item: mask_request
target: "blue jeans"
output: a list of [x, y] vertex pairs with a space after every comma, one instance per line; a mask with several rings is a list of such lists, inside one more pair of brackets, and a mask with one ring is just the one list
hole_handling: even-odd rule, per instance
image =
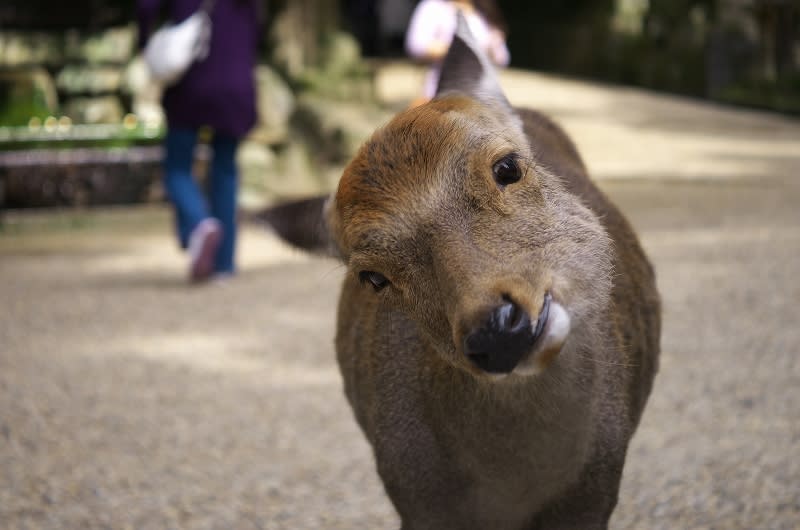
[[236, 138], [215, 133], [212, 141], [213, 155], [205, 193], [201, 191], [192, 173], [198, 131], [193, 129], [168, 129], [165, 140], [164, 181], [167, 195], [174, 207], [179, 240], [182, 248], [186, 248], [192, 231], [203, 220], [210, 217], [216, 218], [222, 224], [223, 236], [215, 258], [215, 272], [232, 273], [236, 270], [234, 260], [237, 226], [237, 201], [238, 175], [235, 162], [235, 156], [239, 140]]

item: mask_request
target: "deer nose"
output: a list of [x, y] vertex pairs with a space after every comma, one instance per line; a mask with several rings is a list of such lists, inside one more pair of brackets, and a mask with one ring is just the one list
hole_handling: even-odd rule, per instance
[[529, 314], [506, 296], [503, 303], [492, 309], [479, 327], [470, 331], [464, 338], [464, 352], [473, 364], [484, 371], [492, 373], [510, 373], [521, 359], [530, 349], [536, 339]]

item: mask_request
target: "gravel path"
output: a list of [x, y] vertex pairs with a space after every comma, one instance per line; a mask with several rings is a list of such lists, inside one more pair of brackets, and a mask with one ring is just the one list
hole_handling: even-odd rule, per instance
[[[246, 227], [241, 238], [241, 275], [229, 283], [193, 289], [184, 283], [183, 263], [168, 232], [169, 218], [165, 209], [143, 207], [72, 214], [7, 214], [0, 244], [0, 529], [179, 529], [396, 529], [398, 521], [374, 472], [372, 458], [344, 400], [332, 349], [333, 321], [341, 267], [335, 262], [299, 254], [254, 227]], [[645, 117], [650, 104], [653, 120], [596, 137], [604, 123], [617, 128], [616, 113], [591, 110], [584, 103], [614, 91], [565, 81], [560, 89], [575, 91], [576, 113], [550, 108], [573, 131], [609, 193], [631, 217], [656, 264], [665, 305], [662, 368], [642, 424], [631, 448], [613, 529], [800, 529], [800, 279], [800, 182], [788, 168], [800, 169], [800, 126], [795, 122], [621, 91], [610, 109], [623, 107], [627, 96], [641, 101], [635, 111]], [[663, 137], [647, 180], [634, 179], [627, 169], [614, 178], [610, 160], [624, 168], [625, 153], [636, 151], [624, 139], [638, 127], [647, 143]], [[701, 154], [737, 144], [745, 162], [724, 174]], [[688, 150], [684, 133], [694, 118], [709, 142], [692, 147], [695, 178], [681, 164]], [[556, 80], [530, 76], [531, 93]], [[647, 154], [637, 152], [630, 165], [645, 165]], [[675, 119], [659, 126], [666, 114]]]

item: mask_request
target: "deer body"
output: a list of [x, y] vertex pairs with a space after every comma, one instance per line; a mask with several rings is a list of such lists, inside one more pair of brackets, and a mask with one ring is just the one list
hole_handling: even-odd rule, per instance
[[637, 425], [656, 373], [660, 331], [660, 306], [653, 271], [627, 221], [589, 179], [582, 161], [568, 136], [550, 120], [533, 111], [512, 109], [462, 25], [442, 68], [439, 95], [429, 103], [402, 113], [371, 137], [347, 168], [320, 224], [348, 269], [338, 309], [336, 350], [348, 400], [373, 449], [379, 475], [406, 529], [604, 529], [615, 505], [627, 447]]
[[[428, 233], [416, 235], [425, 250], [391, 249], [396, 240], [383, 241], [410, 278], [447, 277], [440, 269], [456, 269], [457, 280], [446, 284], [448, 294], [426, 284], [417, 297], [456, 298], [463, 304], [481, 305], [478, 292], [486, 275], [500, 282], [512, 278], [501, 290], [516, 291], [521, 283], [533, 284], [537, 275], [547, 275], [556, 286], [563, 280], [566, 297], [572, 278], [559, 279], [560, 268], [602, 267], [579, 274], [580, 287], [600, 291], [588, 300], [574, 300], [575, 310], [587, 312], [553, 361], [540, 374], [495, 380], [475, 374], [442, 355], [433, 330], [425, 329], [438, 319], [432, 310], [416, 315], [425, 303], [410, 296], [399, 308], [383, 297], [395, 296], [363, 286], [354, 273], [345, 280], [339, 306], [336, 345], [347, 397], [375, 453], [378, 471], [407, 528], [457, 529], [604, 528], [614, 506], [626, 450], [650, 388], [658, 354], [659, 304], [651, 268], [626, 221], [588, 179], [582, 163], [563, 132], [541, 114], [520, 111], [531, 147], [550, 145], [537, 159], [544, 167], [560, 169], [558, 176], [540, 172], [545, 206], [572, 209], [572, 219], [553, 219], [522, 230], [500, 212], [493, 223], [501, 230], [480, 229], [487, 212], [467, 206], [449, 207], [445, 204], [463, 192], [455, 182], [443, 181], [441, 189], [414, 184], [423, 195], [392, 213], [390, 204], [370, 205], [371, 211], [386, 211], [387, 218], [370, 219], [378, 223], [410, 223], [408, 209], [426, 219]], [[381, 200], [394, 204], [400, 193], [387, 189]], [[548, 256], [560, 239], [566, 256]], [[391, 138], [392, 145], [412, 140], [403, 126], [403, 138]], [[378, 167], [401, 166], [396, 160], [382, 160]], [[554, 259], [553, 269], [542, 271], [539, 264]], [[370, 168], [369, 174], [378, 179], [381, 169]], [[462, 138], [457, 145], [472, 146], [473, 142]], [[467, 152], [444, 157], [469, 158]], [[479, 249], [483, 244], [496, 247], [495, 251]], [[412, 260], [428, 273], [412, 267]], [[615, 271], [613, 287], [608, 278]]]

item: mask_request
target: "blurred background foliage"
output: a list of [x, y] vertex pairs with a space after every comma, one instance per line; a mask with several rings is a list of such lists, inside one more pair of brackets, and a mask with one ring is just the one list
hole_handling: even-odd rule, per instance
[[800, 0], [557, 0], [506, 0], [500, 2], [507, 14], [511, 13], [509, 43], [517, 66], [537, 69], [625, 84], [796, 114], [800, 113]]
[[[160, 104], [160, 88], [152, 83], [137, 52], [134, 0], [4, 0], [0, 5], [0, 205], [33, 206], [127, 202], [161, 197], [157, 186], [164, 119]], [[498, 0], [507, 19], [513, 67], [641, 87], [800, 116], [800, 0]], [[265, 2], [268, 14], [258, 71], [259, 123], [243, 144], [239, 155], [245, 183], [244, 203], [311, 193], [331, 186], [351, 153], [376, 124], [396, 109], [383, 108], [375, 98], [373, 74], [383, 61], [402, 58], [404, 34], [415, 0], [255, 0]], [[126, 187], [107, 184], [140, 179], [135, 196], [115, 195], [110, 190]]]
[[[800, 114], [800, 0], [498, 0], [509, 26], [508, 40], [514, 66], [739, 103]], [[62, 110], [74, 120], [103, 121], [131, 110], [131, 91], [120, 71], [113, 68], [128, 63], [135, 51], [132, 23], [135, 12], [135, 0], [4, 0], [0, 6], [0, 67], [3, 71], [0, 98], [0, 124], [25, 124], [31, 116], [45, 119], [55, 104], [74, 95], [85, 96], [121, 92], [120, 108], [96, 110], [94, 116], [82, 116], [80, 101]], [[402, 55], [402, 37], [415, 0], [263, 0], [269, 14], [264, 41], [264, 62], [273, 65], [293, 89], [315, 88], [336, 91], [335, 83], [351, 74], [364, 74], [368, 66], [358, 60], [360, 54], [377, 58]], [[9, 69], [41, 67], [23, 83], [19, 72], [8, 74]], [[357, 45], [342, 36], [342, 30], [355, 37]], [[53, 76], [54, 85], [44, 81], [46, 75]]]

